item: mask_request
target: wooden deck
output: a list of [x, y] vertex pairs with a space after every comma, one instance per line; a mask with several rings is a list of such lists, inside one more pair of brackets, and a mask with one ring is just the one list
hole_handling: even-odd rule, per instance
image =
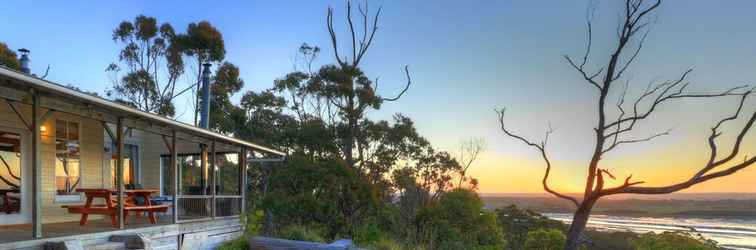
[[[84, 226], [80, 226], [78, 221], [43, 224], [43, 238], [49, 238], [60, 237], [114, 231], [118, 230], [112, 226], [110, 219], [92, 219]], [[22, 224], [18, 225], [0, 226], [0, 244], [10, 242], [32, 240], [32, 224]], [[159, 216], [157, 224], [150, 224], [146, 216], [136, 219], [132, 214], [128, 219], [125, 229], [130, 229], [150, 227], [171, 224], [171, 220], [170, 216]]]
[[124, 230], [118, 230], [112, 227], [109, 219], [93, 219], [85, 226], [79, 226], [78, 221], [62, 223], [49, 223], [43, 225], [44, 238], [34, 240], [31, 236], [31, 224], [4, 226], [0, 226], [0, 250], [42, 250], [44, 245], [48, 242], [62, 242], [75, 241], [80, 242], [84, 249], [88, 249], [101, 246], [109, 243], [112, 236], [118, 236], [141, 235], [150, 241], [151, 246], [157, 249], [213, 249], [223, 242], [229, 240], [234, 239], [242, 235], [243, 228], [239, 217], [224, 217], [213, 220], [208, 219], [182, 222], [178, 224], [171, 224], [171, 216], [162, 216], [156, 224], [150, 224], [144, 216], [138, 220], [130, 217]]

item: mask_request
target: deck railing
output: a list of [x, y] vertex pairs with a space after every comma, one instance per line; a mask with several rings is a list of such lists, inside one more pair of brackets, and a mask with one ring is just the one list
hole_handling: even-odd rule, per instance
[[241, 214], [241, 210], [242, 196], [234, 195], [217, 195], [215, 203], [215, 217], [220, 217], [237, 216]]
[[179, 221], [190, 221], [195, 220], [208, 219], [212, 217], [212, 196], [206, 195], [181, 195], [177, 197], [177, 212]]
[[241, 214], [243, 200], [241, 195], [215, 195], [215, 204], [213, 207], [213, 196], [209, 195], [180, 195], [177, 199], [177, 212], [179, 221], [188, 221], [210, 219], [214, 217], [224, 217], [237, 216]]

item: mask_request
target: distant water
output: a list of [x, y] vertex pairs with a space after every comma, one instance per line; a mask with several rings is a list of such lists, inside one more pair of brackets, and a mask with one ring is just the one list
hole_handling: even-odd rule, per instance
[[[685, 231], [694, 229], [708, 239], [717, 241], [719, 245], [728, 249], [749, 250], [756, 250], [756, 218], [752, 219], [712, 219], [690, 218], [662, 218], [640, 217], [597, 215], [592, 215], [587, 226], [598, 230], [613, 231], [630, 231], [639, 233], [654, 232], [658, 233], [666, 231]], [[546, 213], [545, 215], [553, 219], [569, 223], [572, 218], [572, 214], [558, 213]]]

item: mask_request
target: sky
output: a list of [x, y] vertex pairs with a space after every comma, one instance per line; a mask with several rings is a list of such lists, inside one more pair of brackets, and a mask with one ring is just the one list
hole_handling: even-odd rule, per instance
[[[588, 1], [370, 1], [371, 8], [384, 7], [375, 40], [361, 64], [371, 78], [380, 77], [382, 95], [393, 96], [405, 85], [403, 66], [409, 65], [414, 83], [400, 101], [384, 104], [381, 110], [369, 112], [370, 119], [390, 119], [396, 112], [412, 117], [419, 132], [440, 149], [456, 152], [460, 142], [468, 138], [485, 138], [487, 149], [470, 170], [470, 175], [479, 179], [481, 193], [543, 192], [539, 183], [545, 167], [535, 150], [505, 136], [500, 130], [494, 108], [507, 107], [506, 127], [529, 138], [540, 141], [549, 123], [556, 129], [550, 138], [547, 149], [554, 166], [551, 186], [563, 192], [581, 192], [587, 162], [591, 155], [597, 95], [563, 59], [563, 55], [581, 56], [585, 48]], [[43, 72], [50, 64], [49, 80], [101, 93], [111, 85], [105, 67], [116, 60], [119, 47], [110, 37], [118, 23], [141, 14], [156, 17], [159, 23], [167, 22], [180, 32], [191, 22], [208, 20], [223, 33], [227, 53], [226, 60], [239, 66], [245, 83], [244, 91], [270, 89], [274, 80], [292, 71], [297, 48], [304, 42], [323, 48], [317, 64], [333, 63], [334, 59], [325, 22], [327, 6], [335, 7], [337, 35], [346, 37], [344, 1], [192, 1], [190, 5], [185, 1], [3, 1], [0, 19], [0, 40], [15, 49], [24, 47], [32, 50], [32, 72]], [[650, 81], [676, 78], [687, 69], [694, 69], [689, 79], [692, 91], [715, 91], [745, 84], [756, 85], [756, 14], [756, 1], [665, 1], [655, 15], [652, 30], [636, 63], [628, 71], [629, 95], [637, 95]], [[686, 179], [704, 164], [708, 154], [706, 140], [710, 127], [736, 110], [736, 97], [712, 100], [682, 101], [663, 106], [628, 139], [640, 138], [671, 128], [671, 134], [643, 144], [625, 146], [605, 156], [602, 167], [611, 169], [617, 177], [630, 175], [651, 185], [669, 184]], [[615, 40], [615, 30], [621, 5], [619, 1], [600, 1], [596, 7], [594, 22], [594, 56], [588, 66], [595, 70], [605, 63]], [[756, 166], [692, 188], [685, 192], [756, 192]], [[742, 123], [741, 119], [725, 126], [720, 148], [728, 148]], [[744, 139], [741, 157], [756, 153], [756, 132], [752, 132]], [[756, 100], [745, 104], [746, 115], [755, 109]], [[179, 120], [189, 120], [188, 113]]]

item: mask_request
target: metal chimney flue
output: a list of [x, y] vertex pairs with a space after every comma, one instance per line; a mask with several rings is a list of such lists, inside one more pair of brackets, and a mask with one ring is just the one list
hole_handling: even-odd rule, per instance
[[31, 74], [30, 65], [30, 60], [28, 55], [30, 51], [27, 49], [23, 48], [18, 50], [21, 54], [21, 56], [19, 59], [20, 66], [20, 70], [24, 73], [29, 74]]
[[201, 79], [200, 100], [200, 119], [199, 126], [202, 128], [208, 129], [209, 127], [210, 99], [211, 92], [210, 83], [210, 74], [211, 76], [210, 68], [211, 64], [205, 63], [203, 66], [203, 70], [201, 75]]

